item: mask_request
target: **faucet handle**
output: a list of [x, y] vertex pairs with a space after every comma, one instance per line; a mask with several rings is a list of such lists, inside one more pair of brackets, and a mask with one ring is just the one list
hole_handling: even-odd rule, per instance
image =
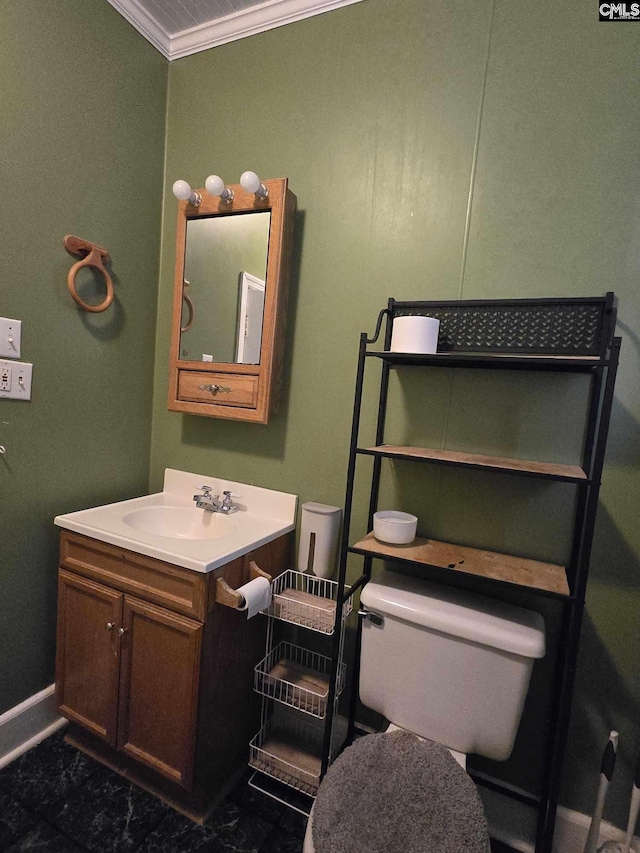
[[232, 497], [242, 497], [233, 493], [229, 490], [223, 491], [224, 497], [223, 501], [221, 505], [221, 511], [228, 513], [232, 513], [238, 510], [237, 505], [233, 502]]
[[199, 508], [205, 508], [217, 498], [217, 494], [213, 499], [211, 493], [213, 487], [204, 485], [199, 487], [198, 487], [203, 494], [196, 494], [193, 496], [193, 500]]

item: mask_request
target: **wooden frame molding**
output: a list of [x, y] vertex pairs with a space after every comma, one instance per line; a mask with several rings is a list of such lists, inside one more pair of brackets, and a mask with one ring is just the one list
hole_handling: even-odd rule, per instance
[[[185, 201], [179, 202], [169, 376], [168, 409], [172, 411], [266, 424], [271, 415], [278, 411], [282, 379], [286, 325], [287, 296], [296, 202], [296, 197], [288, 188], [288, 180], [284, 178], [264, 181], [270, 192], [264, 201], [243, 190], [239, 184], [230, 186], [234, 193], [234, 200], [229, 205], [203, 190], [196, 190], [203, 197], [200, 206], [194, 206]], [[250, 213], [258, 211], [271, 212], [269, 236], [262, 339], [259, 364], [244, 364], [183, 360], [179, 359], [182, 309], [184, 294], [184, 272], [187, 226], [189, 220], [220, 215]]]

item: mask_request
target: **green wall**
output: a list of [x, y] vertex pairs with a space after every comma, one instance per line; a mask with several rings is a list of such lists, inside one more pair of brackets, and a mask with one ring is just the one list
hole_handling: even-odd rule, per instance
[[[169, 71], [167, 144], [150, 485], [159, 489], [166, 465], [294, 492], [304, 499], [343, 505], [358, 334], [371, 328], [387, 298], [487, 298], [618, 294], [623, 351], [597, 530], [562, 803], [588, 813], [593, 806], [601, 752], [611, 727], [621, 731], [620, 760], [606, 816], [620, 825], [624, 822], [633, 756], [640, 747], [637, 725], [640, 684], [638, 642], [640, 507], [637, 373], [639, 317], [637, 228], [640, 173], [637, 162], [638, 104], [633, 84], [638, 74], [638, 29], [599, 25], [592, 0], [569, 4], [419, 0], [367, 0], [361, 3], [173, 62]], [[246, 168], [270, 178], [286, 176], [298, 198], [284, 405], [268, 427], [173, 414], [165, 410], [176, 213], [170, 184], [181, 177], [200, 187], [212, 171], [233, 183]], [[570, 460], [579, 452], [582, 426], [569, 412], [585, 398], [580, 382], [499, 377], [434, 376], [426, 392], [407, 370], [394, 384], [393, 430], [413, 441], [431, 433], [439, 445]], [[423, 531], [545, 559], [564, 558], [571, 503], [565, 487], [528, 484], [526, 492], [508, 479], [441, 471], [429, 475], [420, 493], [400, 465], [389, 470], [385, 494], [398, 505], [418, 506]], [[500, 772], [515, 782], [530, 781], [527, 767], [542, 745], [541, 720], [548, 694], [548, 664], [539, 668], [514, 758]], [[551, 636], [557, 613], [544, 606]]]
[[[34, 362], [32, 402], [0, 401], [0, 443], [8, 450], [0, 460], [0, 714], [53, 682], [54, 675], [57, 529], [52, 522], [54, 515], [146, 492], [148, 481], [152, 384], [164, 146], [167, 63], [105, 0], [5, 0], [0, 6], [0, 115], [0, 138], [3, 212], [0, 233], [0, 315], [23, 320], [22, 360]], [[76, 259], [65, 251], [61, 241], [67, 232], [98, 243], [109, 250], [117, 300], [106, 313], [92, 315], [77, 309], [66, 287], [66, 274]], [[96, 302], [103, 293], [88, 275], [79, 280], [83, 296]]]
[[[294, 492], [302, 499], [343, 504], [358, 332], [369, 330], [388, 297], [437, 299], [618, 294], [623, 351], [601, 498], [562, 797], [563, 804], [587, 813], [592, 808], [602, 747], [611, 727], [622, 734], [619, 761], [605, 816], [622, 826], [638, 748], [640, 563], [639, 398], [637, 388], [640, 330], [637, 142], [640, 111], [632, 84], [638, 79], [637, 30], [599, 24], [591, 0], [564, 6], [545, 0], [532, 4], [487, 0], [371, 0], [176, 61], [170, 65], [103, 0], [10, 0], [1, 5], [0, 106], [4, 215], [0, 243], [0, 315], [23, 319], [23, 360], [34, 362], [33, 401], [1, 403], [0, 441], [8, 450], [0, 460], [0, 713], [46, 686], [53, 678], [57, 531], [50, 522], [55, 514], [159, 489], [167, 465]], [[298, 198], [284, 402], [268, 427], [168, 413], [166, 403], [176, 210], [170, 184], [179, 176], [200, 187], [212, 171], [233, 183], [246, 168], [266, 177], [287, 177]], [[389, 438], [571, 461], [578, 453], [583, 425], [569, 413], [584, 400], [584, 386], [568, 380], [514, 382], [512, 377], [431, 376], [427, 387], [407, 370], [395, 378]], [[385, 472], [385, 498], [394, 505], [417, 508], [423, 532], [547, 559], [563, 559], [571, 504], [563, 487], [516, 485], [505, 478], [432, 471], [420, 490], [407, 466], [394, 465]], [[81, 313], [71, 300], [64, 282], [73, 259], [61, 247], [66, 232], [94, 241], [110, 250], [117, 300], [103, 316]], [[547, 698], [548, 663], [537, 669], [522, 731], [512, 761], [492, 771], [529, 785]], [[551, 635], [557, 613], [544, 607]], [[362, 492], [358, 489], [358, 524], [362, 524]], [[96, 290], [88, 276], [82, 292]]]

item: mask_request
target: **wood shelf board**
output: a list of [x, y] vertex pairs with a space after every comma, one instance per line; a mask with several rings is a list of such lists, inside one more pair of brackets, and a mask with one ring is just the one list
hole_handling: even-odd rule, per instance
[[322, 763], [319, 750], [314, 751], [311, 744], [287, 731], [276, 729], [269, 734], [261, 746], [251, 750], [250, 766], [310, 796], [315, 796], [319, 785]]
[[332, 633], [335, 619], [336, 601], [314, 595], [305, 591], [292, 588], [285, 588], [282, 592], [274, 595], [269, 613], [278, 619], [325, 633]]
[[267, 674], [269, 678], [281, 681], [313, 694], [320, 698], [327, 698], [329, 687], [329, 677], [293, 661], [283, 658], [275, 664]]
[[259, 757], [252, 757], [249, 761], [250, 767], [291, 788], [312, 798], [316, 796], [319, 786], [319, 774], [313, 781], [309, 781], [301, 770], [293, 767], [285, 767], [277, 757], [261, 753]]
[[455, 451], [409, 446], [387, 445], [364, 448], [360, 452], [392, 458], [417, 459], [441, 464], [462, 466], [479, 469], [498, 470], [509, 473], [516, 473], [576, 482], [584, 482], [588, 479], [584, 470], [579, 466], [494, 456]]
[[321, 756], [310, 749], [309, 744], [295, 738], [289, 733], [276, 730], [269, 736], [260, 748], [262, 752], [287, 763], [293, 769], [300, 769], [303, 773], [319, 779], [321, 768]]
[[284, 602], [288, 601], [300, 603], [328, 613], [335, 613], [336, 602], [331, 599], [317, 596], [305, 591], [287, 587], [280, 593], [273, 597], [278, 598]]
[[353, 545], [351, 550], [388, 559], [393, 559], [441, 568], [535, 589], [567, 597], [570, 595], [565, 568], [561, 566], [474, 548], [418, 537], [409, 545], [391, 545], [380, 542], [374, 538], [373, 533], [369, 533], [365, 538]]

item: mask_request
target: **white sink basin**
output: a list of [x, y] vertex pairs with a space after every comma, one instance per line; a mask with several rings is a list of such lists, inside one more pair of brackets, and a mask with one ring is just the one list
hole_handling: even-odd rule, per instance
[[[57, 516], [54, 520], [55, 524], [70, 531], [195, 571], [208, 572], [252, 551], [294, 529], [297, 499], [294, 495], [203, 475], [166, 469], [163, 492]], [[213, 495], [221, 495], [226, 490], [233, 493], [238, 510], [229, 516], [197, 508], [192, 497], [201, 492], [202, 486], [210, 486]]]
[[229, 516], [200, 509], [175, 506], [150, 506], [123, 515], [122, 521], [131, 527], [143, 532], [165, 537], [180, 539], [216, 539], [228, 535], [233, 532], [237, 525], [234, 514]]

